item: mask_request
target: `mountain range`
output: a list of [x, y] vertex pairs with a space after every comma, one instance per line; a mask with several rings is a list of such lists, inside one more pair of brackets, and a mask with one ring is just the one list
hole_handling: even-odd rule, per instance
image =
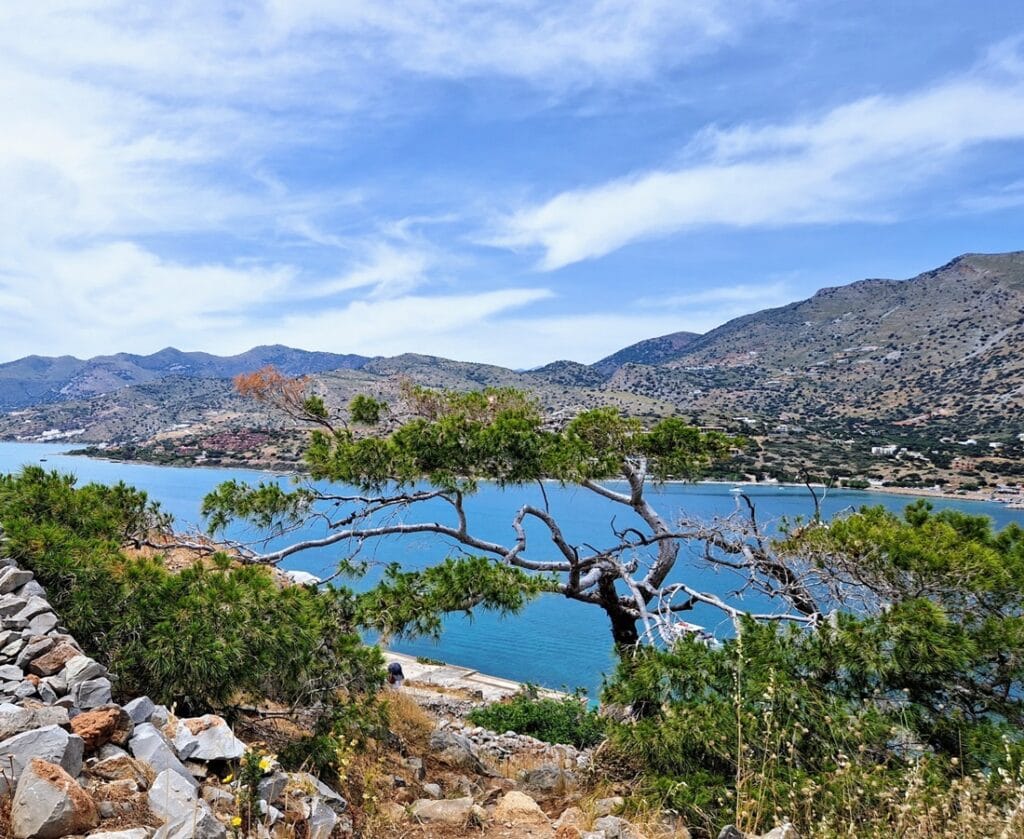
[[382, 358], [303, 351], [280, 346], [261, 347], [227, 358], [169, 348], [149, 356], [121, 354], [90, 359], [29, 357], [0, 366], [0, 435], [9, 438], [58, 438], [69, 433], [96, 442], [145, 439], [171, 427], [241, 425], [271, 421], [233, 393], [229, 377], [270, 364], [289, 375], [310, 374], [319, 390], [340, 405], [358, 391], [391, 398], [404, 377], [429, 386], [463, 389], [494, 385], [524, 388], [534, 391], [549, 412], [567, 413], [603, 403], [643, 417], [679, 414], [710, 425], [750, 417], [770, 423], [865, 420], [1018, 433], [1017, 418], [1024, 407], [1024, 252], [990, 255], [968, 254], [909, 280], [869, 279], [820, 291], [806, 300], [740, 317], [702, 335], [681, 331], [636, 343], [590, 365], [561, 360], [526, 372], [414, 354]]

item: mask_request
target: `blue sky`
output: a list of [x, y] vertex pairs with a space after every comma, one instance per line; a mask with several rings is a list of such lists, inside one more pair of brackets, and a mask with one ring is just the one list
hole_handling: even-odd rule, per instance
[[682, 329], [706, 331], [727, 319], [865, 277], [909, 277], [967, 251], [1024, 250], [1024, 4], [1004, 0], [871, 2], [776, 0], [508, 0], [502, 4], [469, 0], [172, 2], [142, 4], [108, 0], [41, 2], [0, 6], [0, 361], [31, 354], [150, 352], [167, 345], [230, 354], [264, 342], [371, 355], [414, 351], [525, 368], [563, 357], [589, 362], [639, 339]]

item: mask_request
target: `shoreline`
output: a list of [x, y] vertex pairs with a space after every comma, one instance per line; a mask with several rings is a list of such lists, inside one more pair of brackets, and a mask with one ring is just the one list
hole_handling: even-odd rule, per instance
[[[1024, 510], [1024, 491], [1017, 497], [1007, 500], [995, 498], [991, 489], [952, 492], [933, 487], [920, 487], [871, 486], [864, 488], [856, 488], [835, 486], [829, 487], [821, 483], [811, 483], [810, 487], [816, 490], [888, 494], [888, 495], [968, 501], [995, 504], [1007, 509]], [[302, 478], [307, 472], [294, 468], [274, 468], [274, 464], [259, 464], [240, 462], [211, 464], [203, 463], [159, 463], [138, 459], [105, 457], [101, 455], [81, 452], [82, 446], [73, 446], [53, 454], [71, 457], [82, 457], [106, 463], [178, 469], [237, 469], [265, 475], [274, 478]], [[766, 488], [779, 487], [805, 489], [809, 485], [801, 482], [755, 482], [709, 478], [693, 481], [671, 479], [658, 482], [667, 485], [698, 485]], [[17, 440], [0, 440], [0, 442], [26, 446], [41, 445], [63, 446], [67, 444], [56, 442]], [[607, 483], [623, 483], [625, 478], [612, 479]], [[556, 479], [544, 479], [544, 483], [557, 483]]]

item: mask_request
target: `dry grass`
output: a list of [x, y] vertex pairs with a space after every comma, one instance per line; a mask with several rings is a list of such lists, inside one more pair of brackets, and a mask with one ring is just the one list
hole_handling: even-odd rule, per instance
[[430, 736], [435, 724], [435, 719], [410, 696], [399, 690], [388, 694], [386, 699], [389, 728], [398, 738], [414, 751], [426, 752]]

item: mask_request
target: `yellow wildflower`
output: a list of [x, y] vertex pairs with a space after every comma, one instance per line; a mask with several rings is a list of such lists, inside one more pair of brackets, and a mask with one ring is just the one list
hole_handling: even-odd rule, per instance
[[242, 818], [239, 816], [234, 816], [231, 821], [232, 827], [240, 827], [242, 823]]

